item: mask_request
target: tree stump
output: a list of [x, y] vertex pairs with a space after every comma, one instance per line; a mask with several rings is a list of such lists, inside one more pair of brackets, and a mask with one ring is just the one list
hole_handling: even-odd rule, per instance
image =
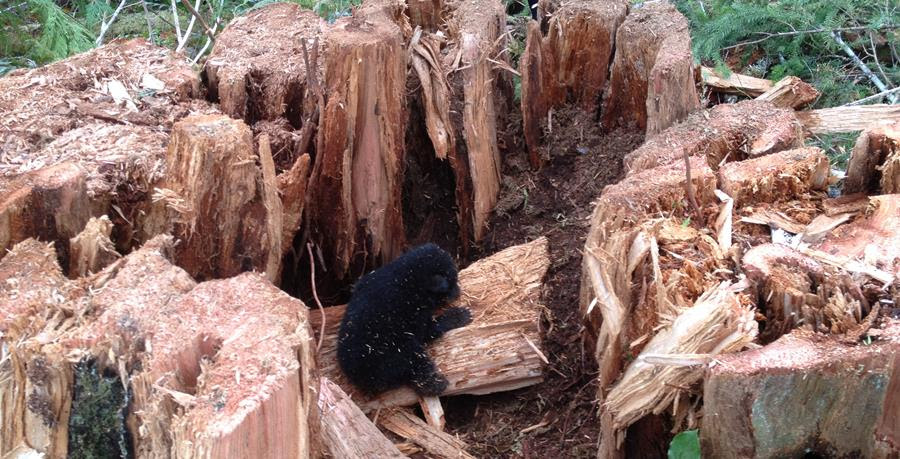
[[699, 99], [694, 82], [693, 61], [687, 20], [669, 3], [653, 3], [632, 9], [616, 33], [616, 51], [611, 70], [610, 83], [604, 98], [602, 124], [605, 129], [610, 130], [633, 123], [649, 137], [660, 132], [700, 108]]
[[847, 174], [844, 182], [843, 191], [848, 194], [860, 192], [872, 193], [880, 191], [887, 194], [894, 193], [900, 193], [900, 122], [894, 125], [865, 130], [860, 134], [852, 151], [847, 168]]
[[626, 171], [630, 173], [682, 161], [684, 155], [705, 157], [710, 167], [716, 170], [726, 161], [738, 161], [779, 151], [803, 146], [803, 134], [794, 111], [777, 108], [767, 102], [743, 101], [736, 104], [721, 104], [690, 116], [682, 122], [647, 140], [642, 146], [626, 155], [624, 161]]
[[260, 120], [274, 120], [280, 117], [286, 117], [296, 129], [301, 128], [311, 107], [303, 107], [307, 96], [307, 69], [304, 62], [301, 39], [306, 39], [311, 43], [320, 36], [326, 24], [324, 20], [313, 12], [293, 3], [274, 3], [234, 19], [216, 38], [216, 42], [204, 66], [203, 75], [209, 89], [209, 97], [218, 103], [223, 112], [232, 117], [242, 119], [250, 126]]
[[627, 10], [627, 2], [619, 1], [606, 3], [578, 0], [563, 3], [551, 14], [547, 33], [542, 35], [540, 25], [534, 21], [529, 21], [524, 54], [520, 60], [520, 72], [522, 76], [521, 108], [523, 116], [524, 130], [532, 167], [539, 168], [541, 161], [538, 149], [543, 128], [549, 109], [555, 109], [567, 104], [573, 104], [588, 113], [600, 114], [600, 98], [609, 77], [609, 67], [613, 57], [616, 31], [625, 18]]
[[402, 180], [405, 154], [404, 133], [406, 124], [405, 89], [407, 55], [402, 33], [387, 13], [374, 6], [356, 12], [354, 16], [337, 21], [326, 33], [326, 104], [319, 124], [317, 152], [307, 190], [305, 209], [308, 215], [310, 236], [322, 249], [332, 275], [339, 279], [344, 278], [351, 266], [361, 269], [382, 264], [398, 256], [406, 248], [401, 203]]
[[[5, 427], [0, 430], [0, 453], [16, 452], [65, 457], [67, 450], [104, 456], [122, 453], [127, 431], [135, 457], [241, 456], [261, 454], [267, 457], [312, 457], [318, 450], [317, 380], [306, 306], [278, 290], [258, 274], [248, 273], [233, 278], [198, 284], [168, 260], [174, 245], [171, 237], [161, 236], [94, 276], [71, 283], [61, 276], [52, 248], [30, 239], [17, 245], [0, 263], [0, 281], [13, 287], [0, 293], [3, 339], [11, 364], [2, 369], [4, 382], [0, 389]], [[93, 385], [107, 388], [86, 397], [78, 388]], [[134, 398], [129, 402], [121, 386], [129, 386]]]
[[282, 252], [282, 207], [276, 193], [277, 187], [272, 160], [266, 149], [257, 153], [254, 149], [251, 131], [243, 122], [220, 115], [189, 117], [175, 124], [170, 142], [166, 166], [167, 176], [153, 196], [157, 203], [152, 220], [153, 229], [159, 232], [172, 231], [180, 240], [175, 257], [176, 263], [198, 279], [223, 278], [254, 269], [265, 273], [271, 281], [277, 278]]
[[869, 346], [849, 345], [832, 338], [804, 331], [796, 331], [761, 349], [720, 357], [720, 364], [709, 368], [703, 389], [704, 415], [700, 431], [703, 454], [712, 457], [789, 457], [812, 454], [834, 457], [839, 456], [890, 457], [899, 453], [900, 428], [896, 414], [900, 408], [900, 371], [897, 367], [900, 338], [900, 324], [887, 318], [881, 329], [882, 335]]
[[110, 236], [119, 251], [126, 252], [151, 236], [142, 231], [153, 187], [163, 175], [167, 130], [190, 111], [209, 113], [217, 112], [212, 106], [189, 98], [200, 94], [200, 80], [185, 60], [169, 50], [136, 40], [115, 40], [100, 48], [42, 67], [0, 79], [0, 116], [3, 133], [0, 137], [5, 162], [0, 172], [0, 187], [4, 190], [0, 212], [0, 259], [12, 245], [30, 236], [56, 242], [63, 268], [69, 269], [69, 240], [81, 231], [89, 219], [107, 214], [115, 226]]
[[823, 191], [827, 188], [830, 171], [829, 161], [821, 149], [814, 147], [788, 150], [756, 158], [724, 164], [718, 171], [720, 188], [734, 200], [736, 206], [750, 205], [761, 202], [774, 202], [779, 199], [789, 198], [813, 191]]

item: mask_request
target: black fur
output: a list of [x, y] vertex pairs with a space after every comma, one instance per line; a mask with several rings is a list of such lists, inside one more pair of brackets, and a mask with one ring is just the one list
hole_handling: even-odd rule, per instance
[[[524, 6], [523, 0], [508, 0], [507, 9], [507, 14], [511, 15], [515, 15], [520, 13]], [[536, 6], [539, 0], [528, 0], [528, 6], [530, 13], [533, 20], [537, 20], [537, 11]]]
[[451, 256], [435, 245], [430, 243], [415, 248], [380, 268], [365, 275], [356, 284], [340, 327], [337, 355], [339, 364], [352, 383], [369, 395], [409, 384], [421, 395], [438, 395], [447, 389], [448, 381], [437, 370], [425, 349], [426, 344], [443, 335], [446, 331], [463, 326], [472, 321], [469, 309], [459, 307], [449, 308], [439, 317], [434, 317], [435, 311], [459, 296], [456, 267]]

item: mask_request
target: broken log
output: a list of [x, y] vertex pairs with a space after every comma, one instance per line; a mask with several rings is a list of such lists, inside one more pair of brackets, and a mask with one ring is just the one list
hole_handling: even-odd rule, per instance
[[814, 191], [823, 191], [827, 188], [830, 171], [828, 158], [820, 148], [810, 147], [783, 151], [756, 158], [724, 164], [718, 171], [720, 189], [730, 196], [734, 201], [736, 206], [745, 206], [762, 202], [768, 203], [793, 199], [797, 196]]
[[701, 77], [703, 84], [711, 88], [715, 91], [730, 94], [734, 94], [743, 95], [755, 98], [765, 93], [773, 88], [774, 84], [771, 80], [754, 77], [731, 72], [727, 78], [723, 76], [713, 68], [701, 66]]
[[294, 164], [291, 169], [277, 176], [278, 188], [283, 206], [283, 224], [281, 250], [286, 254], [293, 246], [293, 240], [301, 225], [307, 187], [309, 179], [310, 154], [303, 154]]
[[875, 104], [862, 106], [846, 106], [797, 112], [797, 116], [806, 131], [813, 134], [823, 134], [860, 131], [879, 126], [888, 126], [900, 122], [900, 105]]
[[896, 320], [886, 319], [879, 328], [881, 335], [869, 345], [848, 345], [836, 339], [804, 331], [796, 331], [760, 349], [720, 357], [718, 364], [709, 366], [703, 390], [704, 414], [700, 431], [703, 455], [711, 457], [790, 457], [812, 454], [831, 457], [891, 457], [900, 454], [900, 428], [896, 414], [900, 408], [900, 358], [900, 327]]
[[770, 102], [777, 107], [784, 108], [801, 109], [815, 101], [820, 94], [813, 86], [794, 76], [787, 76], [780, 80], [770, 89], [759, 95], [756, 100], [766, 101]]
[[74, 277], [84, 277], [99, 271], [121, 257], [115, 248], [110, 238], [113, 226], [108, 217], [104, 215], [99, 218], [90, 218], [83, 231], [70, 240], [70, 261], [69, 274]]
[[416, 444], [433, 457], [441, 459], [474, 459], [474, 457], [466, 452], [466, 443], [459, 439], [427, 424], [408, 409], [402, 408], [392, 408], [385, 413], [381, 413], [378, 419], [379, 425], [399, 436]]
[[[686, 180], [684, 164], [678, 163], [628, 175], [622, 182], [606, 188], [595, 206], [584, 250], [580, 298], [580, 309], [590, 339], [596, 337], [595, 356], [599, 365], [599, 396], [601, 400], [622, 369], [624, 346], [653, 329], [658, 322], [659, 309], [666, 310], [671, 301], [660, 286], [657, 296], [638, 301], [634, 287], [649, 281], [651, 276], [661, 282], [660, 275], [654, 275], [654, 268], [646, 268], [648, 254], [657, 257], [656, 238], [663, 237], [661, 231], [668, 227], [657, 216], [671, 214], [677, 228], [688, 214], [684, 184]], [[715, 175], [703, 158], [691, 158], [692, 184], [701, 207], [716, 202], [713, 193], [716, 187]], [[695, 230], [686, 237], [690, 240], [701, 237]], [[704, 243], [712, 250], [717, 243]]]
[[[17, 287], [0, 293], [0, 309], [5, 312], [0, 327], [11, 364], [4, 367], [0, 396], [5, 427], [0, 430], [0, 454], [17, 448], [62, 458], [76, 447], [81, 454], [109, 455], [125, 444], [116, 442], [130, 436], [135, 457], [241, 456], [261, 454], [266, 457], [312, 457], [318, 452], [318, 412], [315, 408], [317, 380], [306, 306], [277, 289], [258, 274], [246, 273], [235, 278], [198, 284], [168, 260], [174, 244], [171, 237], [161, 236], [97, 274], [76, 282], [63, 282], [50, 247], [31, 240], [19, 244], [0, 264], [0, 283]], [[79, 388], [93, 383], [112, 388], [93, 403], [79, 395]], [[100, 436], [90, 433], [90, 424], [105, 426]], [[127, 404], [122, 384], [134, 395]]]
[[271, 156], [266, 148], [255, 152], [251, 131], [243, 122], [222, 115], [189, 117], [175, 124], [169, 145], [166, 166], [167, 176], [154, 193], [155, 205], [151, 219], [154, 231], [158, 233], [171, 231], [180, 240], [175, 257], [177, 264], [197, 279], [226, 278], [250, 270], [264, 272], [271, 281], [277, 278], [282, 254], [282, 207], [277, 195], [277, 186]]
[[632, 10], [617, 30], [615, 39], [616, 49], [611, 71], [609, 86], [604, 96], [602, 122], [603, 129], [610, 130], [633, 123], [649, 137], [658, 133], [686, 117], [689, 113], [700, 108], [699, 97], [694, 83], [693, 60], [687, 19], [669, 3], [651, 3]]
[[900, 193], [900, 121], [896, 124], [868, 129], [860, 134], [850, 156], [843, 187], [843, 192], [847, 194], [860, 192], [871, 193], [876, 193], [880, 192], [885, 194]]
[[203, 68], [203, 76], [209, 90], [210, 100], [218, 102], [222, 111], [229, 116], [244, 120], [249, 126], [261, 120], [272, 120], [282, 117], [287, 118], [295, 128], [300, 129], [310, 113], [304, 103], [307, 97], [307, 69], [304, 64], [301, 38], [312, 42], [321, 35], [326, 22], [312, 11], [293, 3], [273, 3], [232, 20], [216, 37], [215, 44]]
[[627, 1], [595, 2], [580, 0], [561, 3], [551, 14], [546, 34], [542, 34], [540, 24], [535, 21], [529, 21], [527, 30], [525, 51], [520, 60], [521, 86], [521, 108], [523, 116], [524, 130], [532, 168], [540, 168], [541, 162], [539, 150], [541, 134], [547, 123], [548, 110], [559, 108], [567, 104], [573, 104], [585, 112], [597, 115], [600, 111], [600, 95], [608, 80], [610, 63], [613, 57], [616, 30], [625, 19], [627, 10]]
[[305, 206], [312, 240], [322, 249], [330, 273], [338, 279], [344, 278], [351, 266], [359, 268], [378, 266], [398, 256], [405, 247], [405, 237], [401, 205], [402, 177], [405, 155], [404, 135], [406, 115], [405, 90], [407, 55], [402, 33], [388, 14], [375, 7], [366, 7], [349, 18], [341, 18], [324, 34], [326, 47], [325, 92], [326, 104], [320, 118], [315, 159], [308, 185]]
[[692, 114], [683, 121], [650, 138], [640, 147], [624, 156], [624, 164], [628, 174], [684, 160], [683, 155], [705, 157], [710, 167], [716, 170], [726, 161], [738, 161], [779, 151], [803, 146], [803, 134], [793, 110], [777, 108], [767, 102], [743, 101], [735, 104], [721, 104], [710, 109]]
[[620, 454], [627, 428], [641, 418], [651, 413], [660, 414], [668, 409], [679, 396], [686, 396], [688, 392], [680, 388], [687, 388], [700, 381], [703, 375], [703, 364], [722, 354], [741, 350], [756, 338], [758, 327], [752, 307], [742, 303], [730, 283], [724, 282], [718, 286], [706, 292], [690, 307], [682, 311], [664, 328], [654, 336], [610, 391], [601, 409], [601, 425], [601, 437], [598, 457], [612, 457]]
[[[430, 353], [438, 369], [450, 382], [444, 395], [469, 394], [485, 394], [524, 387], [538, 383], [543, 379], [544, 358], [540, 348], [539, 320], [543, 307], [540, 302], [540, 292], [544, 276], [549, 267], [548, 242], [544, 237], [532, 242], [509, 248], [474, 263], [458, 273], [461, 297], [453, 306], [469, 307], [474, 321], [466, 327], [452, 330], [430, 345]], [[325, 309], [325, 333], [318, 359], [320, 373], [341, 386], [365, 412], [383, 407], [408, 406], [417, 403], [418, 398], [411, 388], [401, 388], [386, 392], [374, 398], [366, 398], [348, 382], [337, 365], [336, 356], [337, 334], [345, 306], [333, 306]], [[311, 316], [312, 328], [318, 331], [322, 320], [315, 314]]]
[[373, 422], [369, 420], [349, 396], [336, 384], [326, 377], [322, 377], [320, 381], [319, 397], [318, 402], [322, 417], [322, 441], [333, 458], [363, 459], [368, 458], [406, 458], [395, 445], [382, 434]]

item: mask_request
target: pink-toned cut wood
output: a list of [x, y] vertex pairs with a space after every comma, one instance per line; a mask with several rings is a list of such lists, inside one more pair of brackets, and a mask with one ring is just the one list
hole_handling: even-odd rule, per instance
[[381, 433], [376, 425], [367, 417], [344, 391], [327, 377], [321, 378], [320, 395], [318, 403], [322, 416], [322, 439], [326, 449], [335, 458], [361, 459], [366, 458], [405, 458], [406, 456], [399, 451], [396, 446]]
[[802, 194], [817, 191], [823, 191], [827, 188], [830, 171], [828, 158], [821, 149], [812, 147], [784, 151], [756, 158], [726, 163], [718, 171], [720, 188], [734, 200], [736, 206], [742, 206], [765, 202], [775, 202], [779, 200], [790, 200]]
[[815, 101], [820, 95], [819, 91], [809, 84], [794, 76], [787, 76], [777, 82], [773, 87], [757, 97], [757, 100], [769, 101], [778, 107], [784, 108], [801, 109]]
[[171, 231], [180, 240], [175, 257], [177, 264], [199, 279], [221, 278], [252, 270], [265, 272], [270, 279], [275, 279], [279, 270], [282, 251], [282, 207], [277, 195], [277, 186], [272, 158], [267, 149], [254, 150], [251, 130], [242, 122], [222, 115], [189, 117], [175, 124], [169, 146], [166, 164], [166, 178], [154, 192], [155, 207], [149, 223], [157, 233]]
[[668, 3], [653, 3], [631, 10], [616, 32], [616, 49], [611, 71], [609, 87], [604, 94], [602, 120], [603, 128], [610, 130], [632, 123], [651, 136], [682, 119], [689, 113], [699, 108], [699, 99], [694, 81], [692, 56], [690, 50], [690, 36], [686, 18]]
[[[18, 154], [35, 152], [64, 132], [98, 121], [95, 114], [106, 118], [99, 121], [117, 123], [128, 122], [134, 124], [171, 125], [173, 118], [181, 117], [179, 107], [187, 104], [189, 99], [200, 95], [200, 78], [183, 56], [163, 47], [156, 46], [143, 39], [117, 39], [97, 48], [44, 66], [0, 78], [0, 127], [0, 149]], [[136, 111], [114, 104], [108, 87], [117, 83], [124, 87]], [[149, 90], [153, 93], [138, 98], [138, 92]]]
[[248, 457], [315, 457], [318, 446], [317, 376], [315, 368], [314, 347], [307, 321], [307, 307], [300, 301], [287, 296], [257, 273], [245, 273], [236, 277], [196, 284], [185, 271], [171, 264], [168, 257], [173, 251], [173, 238], [162, 235], [93, 278], [91, 288], [98, 292], [92, 295], [87, 323], [64, 342], [69, 348], [83, 349], [102, 366], [128, 376], [134, 396], [127, 423], [131, 432], [137, 457]]
[[[468, 394], [484, 394], [515, 389], [535, 384], [542, 380], [545, 361], [538, 330], [541, 311], [540, 292], [549, 264], [547, 238], [542, 238], [526, 244], [512, 247], [479, 261], [460, 271], [459, 278], [461, 297], [454, 305], [469, 307], [474, 319], [469, 326], [452, 330], [429, 346], [429, 351], [439, 370], [449, 381], [449, 387], [443, 395]], [[342, 387], [365, 412], [385, 407], [414, 405], [419, 399], [412, 389], [405, 387], [386, 392], [374, 398], [366, 398], [346, 380], [336, 361], [337, 335], [345, 306], [333, 306], [325, 309], [325, 334], [318, 360], [321, 373]], [[318, 330], [322, 322], [317, 314], [311, 314], [312, 329]]]
[[869, 193], [880, 191], [887, 194], [900, 192], [900, 122], [889, 126], [877, 127], [866, 130], [860, 134], [852, 151], [848, 165], [843, 190], [846, 193], [864, 192]]
[[900, 432], [896, 414], [900, 407], [900, 398], [891, 390], [900, 387], [900, 325], [894, 319], [884, 319], [878, 327], [879, 335], [868, 345], [843, 343], [834, 338], [803, 331], [796, 331], [760, 349], [721, 357], [707, 371], [703, 390], [704, 410], [700, 431], [702, 452], [711, 457], [787, 457], [808, 454], [827, 456], [893, 457], [900, 454]]
[[845, 106], [797, 112], [797, 116], [805, 130], [813, 134], [822, 134], [861, 131], [875, 127], [892, 125], [900, 122], [900, 105], [874, 104], [861, 106]]
[[887, 272], [896, 279], [900, 277], [900, 233], [896, 230], [900, 224], [900, 194], [872, 196], [865, 217], [836, 228], [818, 244], [814, 245], [813, 248], [834, 256], [847, 262], [860, 259], [867, 265]]
[[298, 129], [309, 115], [310, 106], [304, 107], [304, 101], [307, 97], [307, 69], [304, 64], [301, 38], [310, 43], [321, 36], [327, 23], [312, 11], [293, 3], [273, 3], [232, 20], [216, 38], [216, 42], [204, 67], [203, 74], [208, 86], [211, 99], [219, 102], [222, 111], [232, 117], [245, 119], [249, 125], [260, 120], [274, 120], [280, 117], [287, 117]]
[[428, 424], [408, 409], [402, 408], [393, 408], [379, 415], [378, 421], [379, 425], [399, 436], [420, 446], [431, 456], [442, 459], [471, 459], [475, 458], [464, 450], [467, 446], [465, 442]]
[[316, 155], [308, 186], [306, 206], [311, 238], [322, 250], [331, 275], [342, 279], [352, 266], [376, 266], [395, 258], [406, 246], [401, 202], [403, 165], [405, 156], [405, 89], [407, 62], [406, 45], [400, 29], [386, 11], [369, 7], [337, 22], [325, 35], [326, 56], [325, 87], [326, 104], [320, 117]]
[[718, 92], [743, 95], [753, 97], [757, 97], [770, 90], [775, 84], [770, 80], [758, 78], [733, 72], [726, 78], [714, 69], [707, 67], [701, 67], [701, 77], [703, 84]]
[[105, 209], [104, 196], [97, 200], [91, 199], [87, 186], [87, 171], [76, 162], [65, 162], [53, 166], [11, 177], [0, 177], [0, 258], [4, 257], [8, 249], [17, 243], [30, 237], [49, 242], [55, 242], [62, 263], [68, 266], [69, 260], [69, 239], [77, 235], [84, 227], [91, 217], [101, 215]]
[[691, 156], [705, 157], [712, 168], [717, 170], [723, 162], [739, 160], [803, 146], [803, 134], [795, 113], [791, 110], [777, 108], [767, 102], [753, 101], [743, 101], [736, 104], [721, 104], [710, 109], [692, 114], [683, 121], [650, 138], [640, 147], [625, 156], [624, 163], [628, 174], [662, 165], [682, 161], [685, 151]]

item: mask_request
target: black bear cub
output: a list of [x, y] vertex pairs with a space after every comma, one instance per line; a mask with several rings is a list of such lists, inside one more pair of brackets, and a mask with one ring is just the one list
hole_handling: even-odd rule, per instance
[[402, 385], [411, 385], [418, 394], [425, 396], [439, 395], [447, 388], [448, 382], [437, 370], [425, 349], [426, 344], [443, 335], [446, 331], [463, 326], [472, 321], [469, 309], [458, 307], [450, 308], [436, 318], [433, 312], [459, 296], [456, 267], [450, 255], [431, 242], [411, 250], [384, 266], [363, 276], [355, 285], [339, 331], [337, 355], [340, 367], [354, 385], [370, 396]]

